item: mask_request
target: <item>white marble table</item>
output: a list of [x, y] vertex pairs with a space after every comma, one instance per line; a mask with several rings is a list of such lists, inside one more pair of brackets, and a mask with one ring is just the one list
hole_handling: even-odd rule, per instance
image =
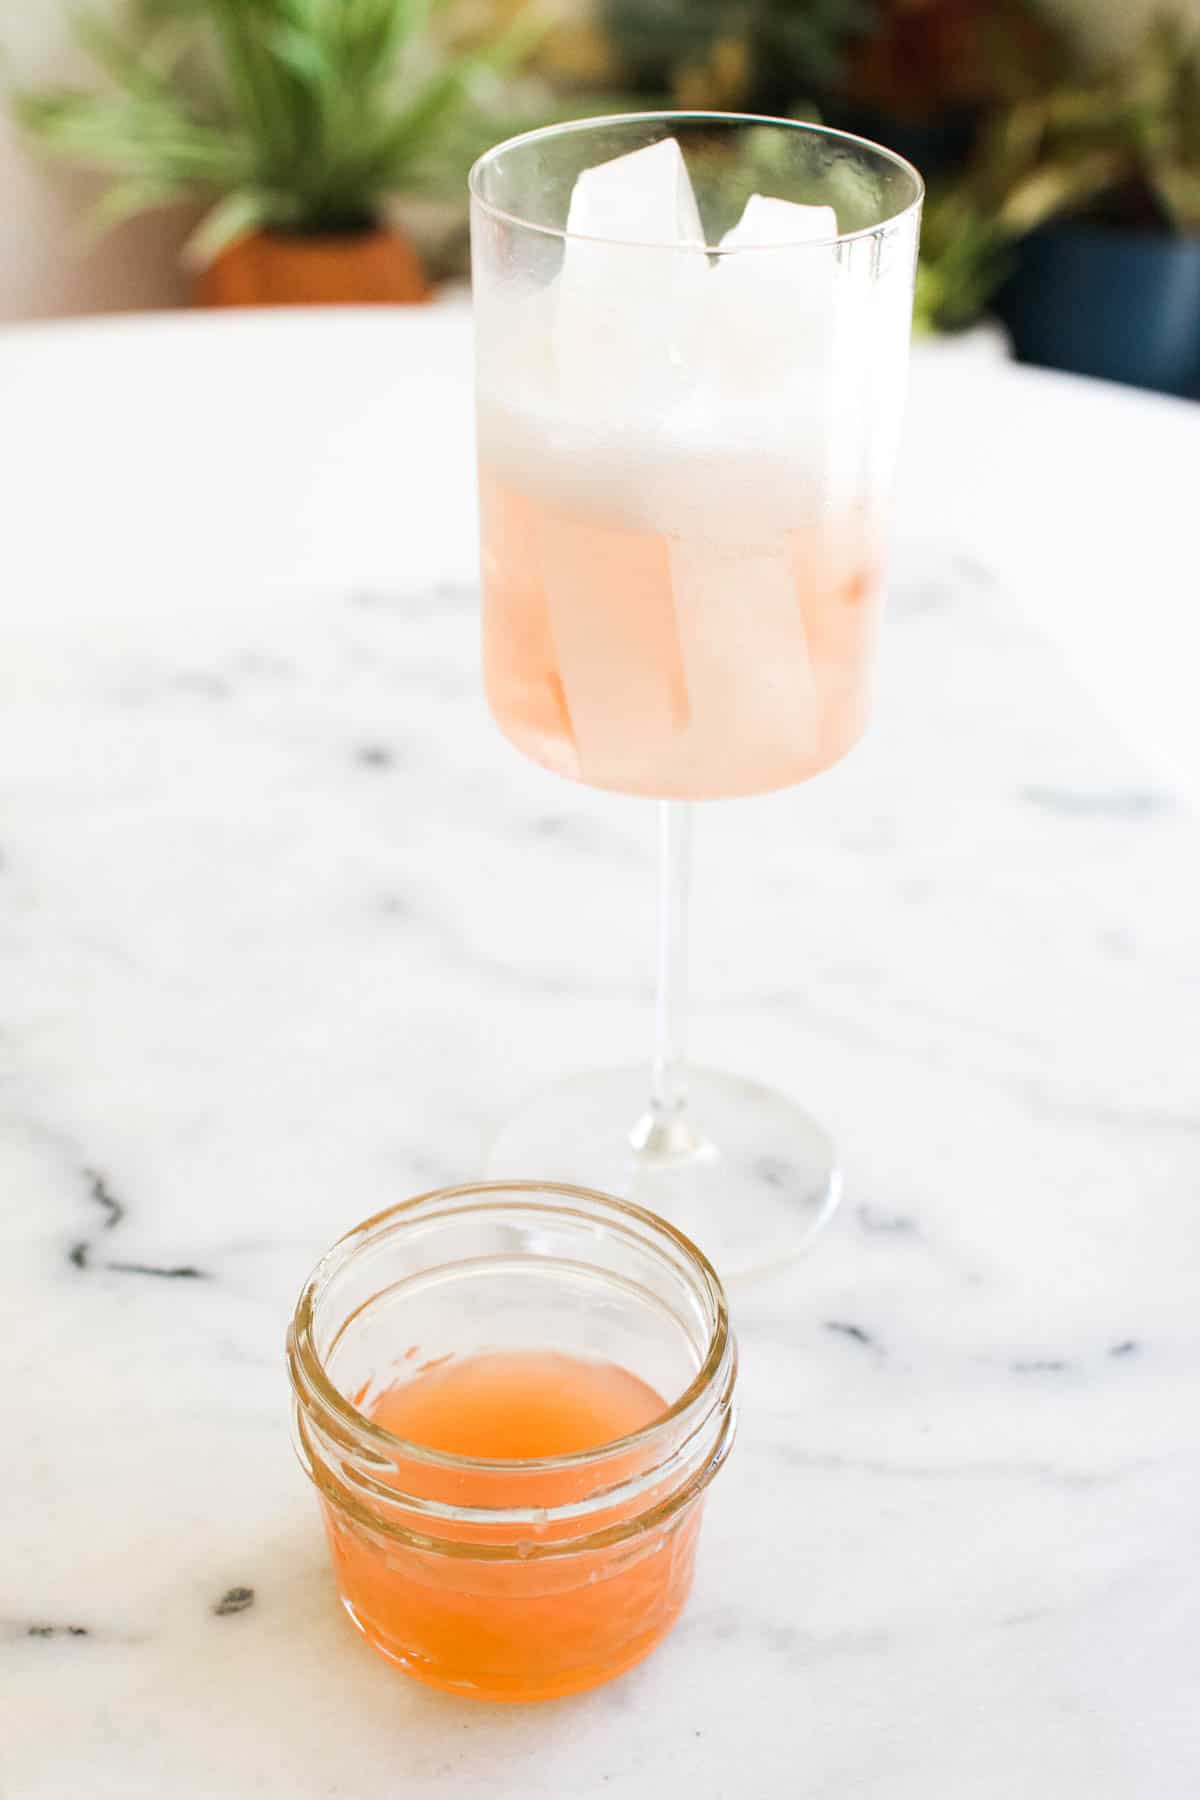
[[844, 1213], [808, 1263], [736, 1296], [744, 1351], [742, 1439], [711, 1500], [697, 1593], [678, 1635], [645, 1667], [595, 1695], [530, 1711], [458, 1704], [408, 1685], [358, 1645], [334, 1607], [313, 1502], [288, 1448], [281, 1337], [296, 1287], [315, 1255], [345, 1225], [415, 1188], [472, 1174], [504, 1112], [551, 1075], [636, 1054], [649, 1033], [651, 811], [570, 788], [520, 762], [489, 727], [477, 687], [465, 322], [453, 315], [162, 320], [12, 333], [0, 341], [3, 645], [0, 661], [0, 1493], [0, 1793], [4, 1800], [206, 1800], [220, 1796], [568, 1800], [693, 1794], [703, 1800], [1192, 1800], [1200, 1787], [1197, 1510], [1200, 1499], [1200, 876], [1187, 773], [1195, 648], [1195, 496], [1200, 410], [952, 356], [920, 359], [877, 727], [860, 753], [805, 792], [710, 809], [700, 830], [695, 958], [697, 1056], [790, 1086], [839, 1132], [849, 1164]]

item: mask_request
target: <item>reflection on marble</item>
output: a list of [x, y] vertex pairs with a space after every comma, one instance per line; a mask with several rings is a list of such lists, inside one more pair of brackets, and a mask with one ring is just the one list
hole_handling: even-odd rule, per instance
[[1196, 826], [1090, 707], [986, 560], [902, 542], [877, 724], [863, 750], [807, 791], [708, 808], [697, 835], [694, 1045], [697, 1059], [777, 1081], [831, 1125], [847, 1151], [848, 1201], [814, 1257], [736, 1293], [744, 1357], [742, 1439], [711, 1501], [695, 1602], [666, 1651], [604, 1692], [531, 1711], [468, 1707], [407, 1685], [358, 1646], [336, 1612], [312, 1501], [288, 1448], [281, 1336], [299, 1280], [342, 1228], [405, 1193], [477, 1171], [491, 1130], [526, 1093], [565, 1071], [628, 1059], [649, 1034], [652, 809], [566, 787], [518, 760], [489, 727], [477, 689], [474, 594], [461, 585], [248, 597], [238, 613], [147, 611], [118, 625], [23, 635], [0, 668], [0, 1112], [5, 1524], [0, 1596], [0, 1793], [8, 1800], [335, 1796], [854, 1796], [856, 1800], [1190, 1800], [1200, 1786], [1200, 1732], [1194, 1698], [1200, 1438], [1200, 1085], [1194, 1025], [1200, 993]]

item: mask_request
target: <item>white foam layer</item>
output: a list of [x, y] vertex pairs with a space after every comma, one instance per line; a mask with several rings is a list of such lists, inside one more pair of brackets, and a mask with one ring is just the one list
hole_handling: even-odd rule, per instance
[[595, 413], [586, 418], [563, 411], [530, 392], [519, 395], [483, 387], [479, 393], [478, 422], [481, 460], [499, 477], [537, 499], [630, 527], [669, 533], [727, 536], [744, 532], [788, 530], [825, 509], [833, 501], [826, 478], [829, 444], [825, 428], [810, 436], [794, 411], [719, 416], [699, 400], [690, 408], [665, 409], [652, 419], [612, 420]]
[[669, 139], [583, 173], [571, 201], [570, 228], [620, 242], [566, 241], [562, 269], [546, 286], [489, 295], [488, 341], [480, 357], [480, 453], [497, 474], [534, 496], [635, 528], [720, 539], [771, 536], [830, 510], [861, 502], [887, 459], [872, 455], [872, 441], [898, 409], [909, 300], [906, 276], [879, 281], [869, 242], [846, 247], [827, 241], [838, 225], [833, 211], [756, 195], [710, 259], [679, 147]]

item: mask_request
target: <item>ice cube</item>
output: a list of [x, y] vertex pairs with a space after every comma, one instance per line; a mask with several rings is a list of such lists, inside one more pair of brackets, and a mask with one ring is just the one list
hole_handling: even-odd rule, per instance
[[536, 533], [538, 508], [524, 493], [484, 473], [480, 482], [480, 513], [482, 546], [484, 684], [494, 716], [534, 759], [559, 773], [578, 779], [580, 770], [558, 664], [547, 596], [538, 570]]
[[719, 247], [722, 251], [751, 248], [784, 247], [828, 240], [837, 237], [836, 211], [829, 205], [810, 206], [754, 193], [747, 201], [740, 219], [721, 239]]
[[795, 484], [796, 509], [819, 510], [829, 502], [845, 459], [837, 368], [838, 318], [841, 303], [836, 215], [832, 207], [802, 205], [768, 196], [752, 195], [735, 227], [723, 237], [713, 276], [712, 363], [721, 412], [728, 416], [731, 436], [738, 428], [765, 441], [768, 422], [773, 441], [785, 420], [793, 445], [786, 459]]
[[606, 786], [638, 789], [670, 762], [688, 714], [675, 627], [667, 546], [662, 536], [619, 527], [549, 504], [538, 509], [537, 552], [565, 699], [578, 749], [581, 779]]
[[693, 753], [704, 760], [720, 754], [722, 745], [737, 744], [739, 756], [759, 765], [766, 783], [775, 764], [814, 752], [819, 730], [818, 696], [800, 607], [791, 541], [783, 532], [759, 540], [690, 536], [671, 540], [671, 571], [680, 653], [690, 715], [689, 738]]
[[739, 221], [720, 241], [721, 256], [713, 272], [717, 336], [716, 359], [730, 381], [769, 382], [776, 389], [796, 381], [819, 387], [826, 377], [832, 349], [836, 252], [829, 239], [836, 236], [836, 215], [831, 207], [804, 205], [752, 194]]
[[[580, 236], [625, 244], [670, 245], [681, 244], [704, 245], [704, 231], [682, 153], [676, 139], [667, 138], [583, 171], [576, 179], [569, 207], [567, 226], [568, 238]], [[568, 242], [567, 259], [584, 246]]]
[[703, 317], [704, 283], [709, 271], [698, 209], [678, 142], [669, 138], [581, 172], [572, 193], [561, 269], [557, 278], [552, 333], [554, 363], [560, 398], [571, 410], [593, 412], [600, 420], [623, 410], [627, 416], [634, 395], [651, 415], [677, 402], [695, 378], [704, 343]]

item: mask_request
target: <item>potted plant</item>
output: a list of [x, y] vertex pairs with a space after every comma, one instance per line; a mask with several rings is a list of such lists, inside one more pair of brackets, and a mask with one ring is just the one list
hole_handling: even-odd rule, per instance
[[1137, 54], [1097, 76], [1017, 108], [989, 146], [981, 166], [982, 183], [997, 196], [997, 225], [1020, 245], [1014, 271], [997, 296], [997, 310], [1012, 334], [1017, 353], [1026, 360], [1175, 393], [1200, 395], [1200, 30], [1164, 18], [1152, 25]]
[[95, 90], [59, 88], [17, 95], [19, 121], [51, 152], [97, 169], [112, 179], [98, 214], [105, 225], [153, 206], [191, 200], [205, 209], [188, 246], [200, 302], [219, 305], [419, 301], [428, 297], [428, 285], [413, 243], [384, 213], [396, 194], [434, 195], [462, 182], [471, 155], [494, 137], [478, 97], [479, 77], [515, 59], [527, 37], [518, 27], [465, 55], [438, 47], [425, 27], [426, 6], [411, 0], [134, 0], [119, 27], [85, 14], [77, 22], [78, 35], [105, 79]]

